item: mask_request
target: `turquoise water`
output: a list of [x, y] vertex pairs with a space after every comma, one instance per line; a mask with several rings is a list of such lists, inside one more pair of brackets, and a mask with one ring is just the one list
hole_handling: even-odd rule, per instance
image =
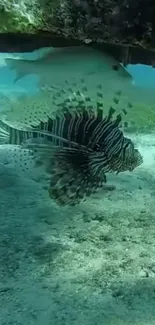
[[[42, 168], [34, 166], [34, 160], [27, 154], [22, 155], [20, 148], [15, 153], [14, 146], [0, 145], [0, 228], [1, 232], [0, 241], [0, 325], [100, 325], [155, 325], [155, 319], [155, 247], [154, 243], [155, 231], [155, 139], [154, 130], [150, 128], [145, 132], [138, 131], [128, 134], [143, 157], [143, 164], [131, 172], [125, 172], [118, 175], [112, 174], [107, 174], [108, 184], [116, 186], [115, 191], [102, 191], [89, 197], [86, 202], [73, 207], [61, 207], [48, 194], [48, 177]], [[24, 119], [25, 110], [45, 109], [46, 96], [42, 104], [39, 89], [40, 73], [26, 75], [15, 83], [16, 69], [12, 70], [7, 66], [1, 66], [0, 82], [1, 92], [6, 95], [1, 104], [1, 112], [7, 111], [13, 107], [16, 121], [21, 110]], [[154, 115], [149, 105], [155, 101], [155, 69], [140, 65], [130, 66], [126, 68], [132, 76], [133, 84], [138, 91], [128, 91], [128, 78], [118, 77], [118, 86], [123, 88], [126, 93], [127, 101], [136, 101], [137, 114], [136, 119], [137, 127], [141, 120], [145, 124], [150, 119], [152, 128]], [[109, 73], [105, 63], [103, 70], [93, 61], [93, 72], [88, 65], [86, 73], [82, 65], [78, 75], [86, 78], [86, 84], [90, 90], [90, 96], [95, 96], [94, 83], [105, 81], [102, 73]], [[73, 70], [74, 65], [65, 61], [63, 71], [63, 59], [54, 86], [60, 81], [60, 86], [64, 76], [72, 81], [72, 75], [76, 75], [77, 69]], [[106, 105], [113, 97], [113, 92], [117, 87], [117, 78], [113, 81], [111, 75], [104, 85], [109, 94], [106, 100]], [[33, 102], [25, 103], [20, 94], [25, 93], [27, 98], [33, 96]], [[35, 59], [38, 54], [24, 54], [25, 59]], [[26, 172], [22, 170], [26, 158], [29, 168]], [[20, 99], [17, 112], [16, 97]], [[145, 106], [149, 113], [146, 118], [146, 113]], [[143, 108], [143, 97], [146, 101]], [[149, 98], [147, 89], [151, 91]], [[7, 117], [13, 119], [12, 114]], [[47, 62], [45, 71], [48, 67]]]
[[133, 77], [135, 81], [135, 84], [143, 87], [150, 88], [154, 88], [155, 82], [155, 69], [150, 66], [142, 65], [143, 64], [139, 64], [135, 65], [129, 65], [127, 66], [127, 70], [130, 72]]

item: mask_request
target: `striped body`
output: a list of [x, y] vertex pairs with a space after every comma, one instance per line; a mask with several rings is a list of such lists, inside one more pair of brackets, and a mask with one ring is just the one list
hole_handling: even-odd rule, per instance
[[[103, 187], [106, 182], [106, 172], [113, 172], [119, 173], [127, 170], [131, 171], [142, 163], [142, 157], [130, 139], [126, 138], [120, 128], [121, 120], [120, 114], [113, 118], [115, 111], [111, 107], [107, 116], [103, 117], [103, 111], [100, 107], [100, 103], [97, 103], [97, 107], [96, 111], [87, 108], [83, 101], [77, 102], [79, 106], [70, 111], [67, 107], [63, 106], [59, 113], [53, 118], [49, 117], [46, 121], [41, 121], [38, 125], [34, 124], [27, 128], [24, 124], [17, 127], [3, 121], [0, 122], [0, 138], [6, 143], [16, 145], [21, 145], [26, 142], [26, 148], [35, 150], [38, 156], [37, 160], [45, 164], [48, 170], [51, 175], [51, 179], [49, 191], [50, 197], [54, 198], [60, 203], [64, 205], [68, 204], [73, 205], [78, 203], [87, 196]], [[44, 143], [40, 140], [44, 139]]]
[[44, 136], [56, 146], [66, 148], [80, 148], [91, 153], [93, 158], [89, 165], [94, 166], [94, 172], [96, 170], [101, 172], [119, 172], [133, 169], [140, 164], [142, 160], [141, 156], [134, 146], [131, 140], [125, 137], [120, 129], [121, 118], [119, 114], [114, 120], [113, 118], [114, 110], [111, 108], [107, 117], [103, 117], [103, 112], [99, 107], [96, 114], [83, 108], [80, 112], [74, 111], [71, 114], [67, 109], [62, 116], [58, 116], [54, 119], [49, 119], [47, 123], [40, 122], [42, 123], [37, 127], [32, 128], [38, 130], [37, 136], [41, 130], [41, 135]]

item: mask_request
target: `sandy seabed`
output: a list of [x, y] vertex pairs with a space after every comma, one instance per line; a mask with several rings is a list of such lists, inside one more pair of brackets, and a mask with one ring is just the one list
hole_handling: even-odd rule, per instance
[[49, 199], [45, 180], [41, 181], [20, 176], [14, 169], [0, 164], [0, 298], [0, 325], [123, 325], [155, 325], [155, 319], [155, 135], [138, 135], [134, 137], [144, 157], [144, 164], [131, 173], [124, 173], [117, 176], [109, 175], [109, 184], [116, 184], [116, 190], [112, 192], [103, 192], [90, 198], [87, 202], [73, 208], [61, 208]]

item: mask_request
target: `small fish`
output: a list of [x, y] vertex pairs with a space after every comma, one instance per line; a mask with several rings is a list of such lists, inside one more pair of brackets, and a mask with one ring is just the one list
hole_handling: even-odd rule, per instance
[[43, 164], [51, 177], [49, 192], [50, 197], [55, 199], [59, 204], [66, 205], [75, 205], [86, 199], [86, 197], [104, 187], [106, 180], [106, 172], [118, 173], [125, 171], [131, 171], [141, 164], [143, 160], [141, 155], [131, 140], [124, 136], [121, 130], [121, 115], [114, 116], [115, 112], [114, 108], [110, 106], [107, 116], [102, 115], [104, 106], [103, 100], [96, 102], [96, 107], [92, 106], [91, 98], [85, 97], [78, 91], [73, 97], [62, 102], [59, 106], [59, 112], [53, 117], [49, 117], [47, 122], [42, 121], [38, 124], [25, 125], [19, 124], [15, 127], [7, 122], [1, 120], [1, 138], [3, 142], [14, 144], [23, 144], [23, 148], [28, 149], [35, 153], [37, 164]]

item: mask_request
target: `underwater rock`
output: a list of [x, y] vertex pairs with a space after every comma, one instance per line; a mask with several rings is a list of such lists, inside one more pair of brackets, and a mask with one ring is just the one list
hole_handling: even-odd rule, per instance
[[0, 50], [9, 52], [30, 51], [45, 46], [53, 46], [58, 47], [78, 45], [82, 43], [88, 44], [105, 48], [119, 59], [125, 63], [129, 61], [133, 63], [139, 62], [153, 65], [155, 58], [155, 26], [154, 21], [155, 11], [155, 7], [152, 0], [140, 0], [136, 1], [130, 0], [120, 0], [118, 5], [115, 0], [91, 0], [51, 0], [34, 0], [30, 2], [26, 0], [21, 1], [17, 0], [0, 0], [0, 17], [1, 21], [0, 32]]

